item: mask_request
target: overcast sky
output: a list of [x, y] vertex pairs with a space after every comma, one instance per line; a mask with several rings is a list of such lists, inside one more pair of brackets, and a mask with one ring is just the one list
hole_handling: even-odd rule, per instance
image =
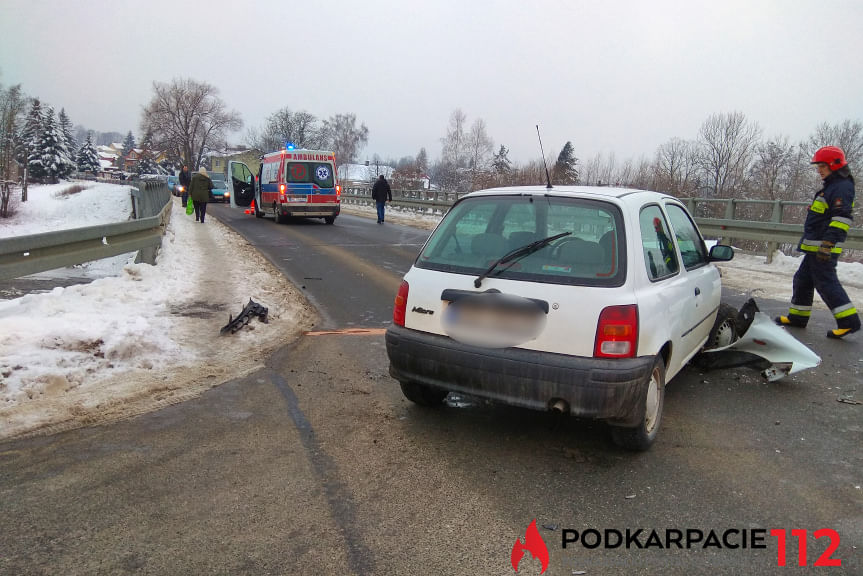
[[785, 134], [795, 141], [806, 138], [818, 123], [863, 119], [863, 1], [739, 0], [498, 1], [480, 0], [385, 1], [381, 0], [188, 1], [0, 0], [0, 81], [4, 86], [21, 83], [25, 92], [67, 112], [73, 122], [99, 131], [138, 132], [141, 110], [152, 95], [152, 84], [186, 76], [216, 85], [227, 105], [240, 113], [246, 126], [229, 140], [241, 144], [248, 127], [260, 127], [269, 114], [285, 106], [324, 118], [339, 113], [355, 113], [370, 131], [362, 157], [415, 155], [422, 146], [437, 159], [451, 111], [461, 107], [469, 121], [482, 117], [496, 146], [507, 145], [511, 159], [521, 162], [539, 157], [535, 125], [540, 124], [546, 153], [571, 140], [580, 159], [614, 151], [618, 159], [653, 154], [657, 146], [673, 137], [694, 138], [702, 122], [712, 113], [740, 111], [763, 127], [766, 136]]

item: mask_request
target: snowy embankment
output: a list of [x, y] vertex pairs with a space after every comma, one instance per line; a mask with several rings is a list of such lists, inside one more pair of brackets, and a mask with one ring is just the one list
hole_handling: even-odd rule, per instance
[[[129, 257], [120, 257], [117, 275], [47, 292], [0, 302], [0, 439], [39, 430], [55, 430], [124, 417], [192, 397], [213, 386], [259, 368], [268, 352], [296, 337], [313, 316], [301, 295], [247, 242], [212, 218], [202, 225], [185, 214], [174, 197], [171, 217], [156, 266], [126, 263]], [[19, 205], [15, 218], [2, 223], [0, 237], [126, 220], [131, 210], [128, 187], [94, 183], [76, 195], [61, 194], [70, 184], [30, 188], [30, 201]], [[255, 321], [235, 335], [220, 336], [219, 329], [251, 299], [269, 308], [269, 325]]]

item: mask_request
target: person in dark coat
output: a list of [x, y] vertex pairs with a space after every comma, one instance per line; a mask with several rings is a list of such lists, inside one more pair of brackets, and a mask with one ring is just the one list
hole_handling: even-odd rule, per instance
[[189, 194], [189, 188], [191, 181], [191, 175], [187, 165], [183, 165], [182, 169], [179, 175], [179, 184], [182, 188], [181, 197], [181, 203], [182, 207], [186, 207]]
[[823, 188], [816, 192], [804, 224], [804, 235], [797, 247], [803, 254], [803, 259], [793, 279], [793, 292], [788, 315], [774, 318], [778, 325], [805, 328], [811, 315], [814, 294], [816, 290], [829, 308], [837, 323], [837, 328], [829, 331], [826, 337], [838, 339], [860, 330], [861, 322], [856, 309], [838, 280], [836, 269], [838, 259], [852, 221], [852, 211], [855, 195], [854, 180], [846, 161], [844, 151], [835, 146], [825, 146], [816, 151], [811, 163], [815, 165], [823, 182]]
[[391, 187], [383, 175], [380, 175], [378, 179], [373, 186], [371, 196], [375, 200], [377, 209], [377, 224], [383, 224], [384, 222], [385, 201], [392, 201]]
[[201, 167], [198, 172], [192, 176], [189, 188], [190, 197], [193, 203], [197, 221], [204, 223], [207, 204], [209, 199], [210, 192], [214, 187], [212, 181], [208, 176], [205, 168]]

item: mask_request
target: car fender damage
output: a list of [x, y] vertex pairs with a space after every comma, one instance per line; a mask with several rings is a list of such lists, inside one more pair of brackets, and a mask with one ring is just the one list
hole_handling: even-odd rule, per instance
[[762, 376], [769, 381], [776, 381], [790, 374], [818, 366], [821, 361], [820, 357], [790, 334], [787, 330], [775, 324], [770, 317], [759, 311], [754, 299], [750, 298], [739, 311], [737, 318], [738, 339], [725, 346], [704, 351], [693, 361], [699, 368], [711, 370], [747, 366], [761, 370]]

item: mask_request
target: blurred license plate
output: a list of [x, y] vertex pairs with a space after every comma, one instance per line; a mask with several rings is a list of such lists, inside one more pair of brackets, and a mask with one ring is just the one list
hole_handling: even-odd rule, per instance
[[443, 302], [442, 319], [443, 328], [450, 337], [460, 342], [477, 346], [498, 348], [515, 346], [534, 339], [541, 333], [545, 325], [546, 315], [544, 311], [527, 299], [509, 299], [491, 298], [482, 295], [458, 300], [454, 302]]

